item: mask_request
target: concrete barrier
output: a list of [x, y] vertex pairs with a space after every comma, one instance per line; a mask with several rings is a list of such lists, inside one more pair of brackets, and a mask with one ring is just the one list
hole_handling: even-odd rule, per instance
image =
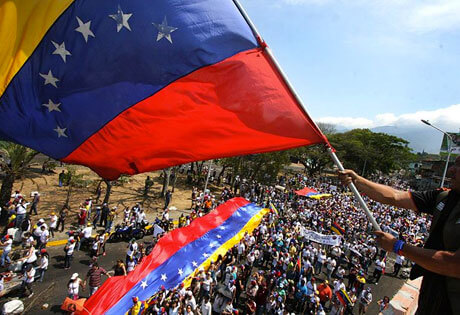
[[383, 314], [406, 315], [411, 315], [415, 313], [417, 309], [419, 293], [420, 285], [421, 287], [422, 277], [420, 277], [414, 280], [410, 280], [405, 283], [392, 299], [390, 302], [390, 307]]

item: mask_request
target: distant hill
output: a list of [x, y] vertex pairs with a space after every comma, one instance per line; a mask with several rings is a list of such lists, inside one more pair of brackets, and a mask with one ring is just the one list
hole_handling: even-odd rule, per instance
[[402, 138], [408, 141], [411, 148], [416, 152], [420, 152], [425, 151], [425, 152], [439, 154], [442, 138], [442, 134], [423, 125], [419, 127], [404, 126], [400, 127], [396, 126], [384, 126], [372, 128], [371, 131], [376, 132], [384, 133]]

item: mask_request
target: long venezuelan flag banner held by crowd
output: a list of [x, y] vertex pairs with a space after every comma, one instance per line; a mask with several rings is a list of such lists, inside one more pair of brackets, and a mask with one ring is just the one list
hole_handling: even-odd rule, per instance
[[206, 269], [212, 261], [216, 261], [218, 256], [224, 254], [241, 240], [246, 232], [250, 233], [260, 224], [262, 217], [270, 211], [250, 203], [243, 198], [238, 197], [232, 199], [221, 205], [205, 216], [195, 220], [188, 226], [174, 230], [161, 238], [150, 255], [145, 258], [135, 269], [126, 276], [113, 277], [108, 279], [85, 304], [86, 310], [79, 314], [124, 314], [133, 305], [132, 297], [136, 296], [142, 301], [146, 300], [157, 292], [163, 286], [167, 289], [173, 288], [184, 282], [187, 286], [196, 272], [202, 268]]
[[175, 0], [167, 1], [97, 0], [7, 0], [0, 3], [0, 138], [22, 144], [65, 162], [87, 165], [106, 179], [115, 179], [121, 174], [134, 174], [198, 160], [257, 153], [327, 142], [325, 137], [295, 99], [265, 51], [266, 44], [258, 40], [232, 0]]

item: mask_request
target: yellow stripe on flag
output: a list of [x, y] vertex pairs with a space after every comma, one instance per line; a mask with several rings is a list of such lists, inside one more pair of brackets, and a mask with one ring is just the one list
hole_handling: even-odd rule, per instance
[[0, 96], [3, 94], [6, 88], [16, 74], [31, 55], [49, 29], [57, 19], [74, 0], [0, 0]]
[[246, 232], [251, 233], [260, 223], [264, 215], [266, 215], [270, 210], [266, 208], [263, 208], [249, 220], [245, 226], [233, 237], [221, 246], [209, 257], [190, 275], [183, 281], [185, 287], [190, 286], [192, 280], [196, 275], [202, 267], [206, 271], [210, 265], [211, 261], [216, 261], [219, 255], [223, 256], [234, 246], [239, 243], [241, 239], [243, 239]]

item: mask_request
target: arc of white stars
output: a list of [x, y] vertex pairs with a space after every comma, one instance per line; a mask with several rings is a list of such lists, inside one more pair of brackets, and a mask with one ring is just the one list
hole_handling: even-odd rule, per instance
[[47, 104], [43, 104], [41, 105], [48, 108], [48, 112], [56, 111], [61, 112], [60, 108], [58, 107], [62, 104], [60, 103], [54, 103], [50, 98]]
[[89, 36], [95, 37], [94, 33], [92, 32], [90, 28], [91, 24], [91, 20], [85, 23], [77, 16], [76, 18], [79, 25], [75, 30], [76, 31], [81, 33], [85, 40], [85, 42], [89, 42], [88, 41]]
[[53, 41], [51, 41], [55, 48], [55, 51], [51, 54], [56, 55], [60, 55], [64, 62], [66, 63], [66, 56], [71, 56], [71, 53], [65, 48], [65, 44], [64, 40], [61, 44], [59, 44]]
[[161, 276], [161, 280], [164, 281], [168, 280], [167, 279], [167, 278], [166, 274], [162, 274]]
[[162, 40], [160, 39], [165, 38], [172, 44], [172, 42], [171, 33], [178, 29], [178, 28], [170, 26], [168, 26], [166, 16], [165, 16], [161, 24], [153, 23], [152, 23], [158, 30], [157, 41]]
[[146, 281], [142, 281], [140, 287], [141, 285], [142, 289], [145, 289], [148, 285]]
[[61, 128], [61, 127], [57, 125], [58, 126], [54, 129], [53, 130], [57, 132], [58, 138], [63, 137], [68, 137], [65, 132], [67, 128]]
[[178, 273], [181, 277], [183, 275], [183, 271], [180, 267], [178, 270]]
[[55, 87], [57, 88], [57, 84], [56, 83], [60, 80], [53, 76], [51, 69], [50, 71], [46, 74], [39, 73], [40, 76], [45, 79], [44, 85], [50, 84]]
[[116, 14], [112, 14], [108, 16], [110, 17], [116, 21], [117, 25], [117, 32], [120, 32], [122, 29], [124, 27], [130, 31], [131, 31], [130, 24], [129, 26], [128, 20], [131, 18], [132, 14], [133, 13], [129, 13], [125, 14], [122, 10], [119, 4], [118, 6], [118, 10]]

